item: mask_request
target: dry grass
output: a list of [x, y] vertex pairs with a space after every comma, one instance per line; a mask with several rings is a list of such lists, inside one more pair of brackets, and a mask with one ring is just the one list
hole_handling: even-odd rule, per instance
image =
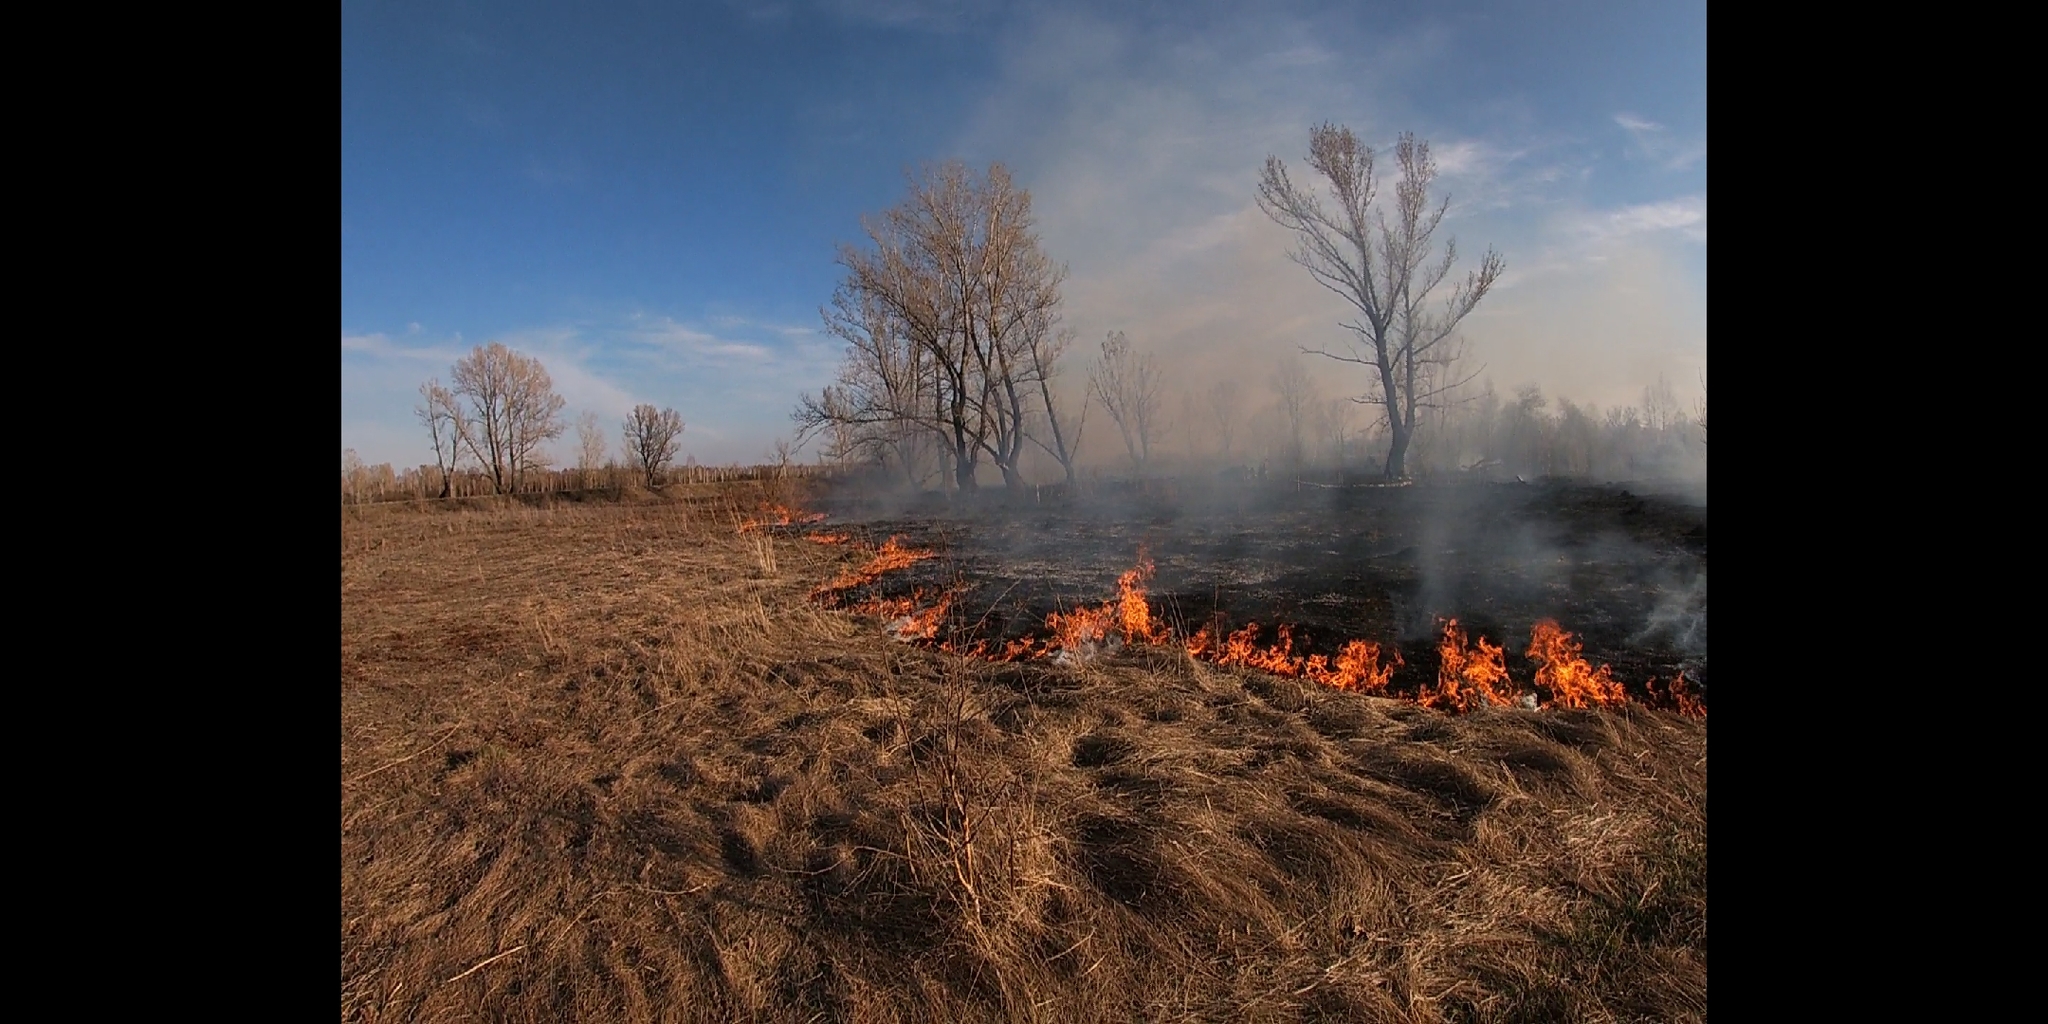
[[1706, 1017], [1705, 723], [1656, 712], [1487, 712], [1463, 718], [1143, 650], [1082, 667], [977, 664], [891, 641], [874, 622], [816, 609], [805, 595], [860, 554], [732, 529], [731, 510], [754, 495], [698, 495], [686, 501], [459, 511], [349, 510], [342, 526], [342, 1019], [559, 1021], [1702, 1020]]

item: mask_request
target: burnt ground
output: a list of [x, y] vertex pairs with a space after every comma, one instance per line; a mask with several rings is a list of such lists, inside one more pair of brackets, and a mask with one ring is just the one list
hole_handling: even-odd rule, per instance
[[1706, 685], [1706, 512], [1704, 505], [1617, 485], [1482, 483], [1389, 487], [1251, 483], [1189, 487], [1169, 481], [1111, 491], [1084, 502], [1019, 502], [992, 495], [955, 507], [928, 497], [915, 512], [898, 500], [844, 490], [815, 503], [831, 516], [818, 530], [856, 529], [878, 542], [889, 535], [942, 554], [848, 596], [899, 597], [957, 589], [942, 639], [960, 643], [986, 638], [1008, 640], [1033, 632], [1051, 611], [1102, 602], [1116, 595], [1116, 578], [1147, 552], [1157, 570], [1146, 590], [1153, 610], [1185, 635], [1213, 622], [1231, 630], [1256, 621], [1261, 644], [1273, 641], [1275, 623], [1293, 624], [1296, 652], [1332, 654], [1349, 638], [1398, 643], [1404, 662], [1390, 689], [1409, 693], [1435, 680], [1440, 618], [1457, 618], [1470, 633], [1503, 645], [1514, 677], [1528, 680], [1535, 667], [1524, 655], [1533, 623], [1552, 618], [1583, 641], [1588, 660], [1608, 664], [1634, 695], [1652, 678], [1666, 684], [1680, 673], [1702, 695]]

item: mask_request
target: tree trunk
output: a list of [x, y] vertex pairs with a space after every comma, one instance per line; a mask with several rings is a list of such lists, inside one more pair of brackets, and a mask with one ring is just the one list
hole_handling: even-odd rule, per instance
[[1384, 473], [1385, 480], [1392, 481], [1400, 479], [1405, 473], [1405, 457], [1412, 432], [1404, 428], [1396, 421], [1391, 426], [1390, 450]]

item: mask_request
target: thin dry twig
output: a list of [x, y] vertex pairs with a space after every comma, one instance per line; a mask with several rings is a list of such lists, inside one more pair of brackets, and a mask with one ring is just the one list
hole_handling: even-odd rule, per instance
[[343, 780], [343, 784], [351, 784], [395, 766], [404, 763], [432, 750], [448, 739], [456, 731], [462, 727], [458, 724], [443, 733], [441, 737], [432, 744], [413, 753]]
[[527, 948], [525, 943], [518, 945], [486, 959], [457, 975], [448, 979], [446, 983], [452, 983], [468, 976], [497, 961]]

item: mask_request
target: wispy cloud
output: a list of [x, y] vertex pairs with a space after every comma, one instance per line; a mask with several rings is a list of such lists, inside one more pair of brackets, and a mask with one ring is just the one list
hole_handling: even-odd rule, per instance
[[1705, 158], [1707, 149], [1704, 138], [1681, 138], [1661, 124], [1628, 112], [1614, 114], [1613, 121], [1630, 134], [1632, 141], [1632, 154], [1657, 163], [1669, 170], [1681, 170]]
[[580, 183], [587, 173], [583, 161], [574, 155], [545, 158], [535, 155], [528, 155], [523, 170], [525, 178], [536, 183], [547, 185]]
[[[382, 332], [340, 336], [340, 348], [344, 354], [352, 353], [362, 357], [404, 363], [450, 363], [464, 352], [460, 345], [460, 336], [456, 335], [451, 342], [438, 345], [401, 345]], [[409, 336], [418, 333], [409, 329]]]
[[1670, 231], [1697, 242], [1706, 242], [1707, 201], [1705, 195], [1693, 195], [1657, 202], [1631, 205], [1602, 213], [1584, 215], [1577, 221], [1576, 230], [1594, 240], [1599, 241], [1640, 233]]
[[636, 318], [628, 334], [633, 341], [714, 363], [728, 369], [766, 366], [778, 360], [777, 354], [767, 347], [756, 342], [731, 340], [714, 334], [690, 328], [668, 317]]
[[998, 7], [992, 0], [817, 0], [817, 5], [825, 11], [847, 20], [940, 33], [958, 32], [990, 16]]

